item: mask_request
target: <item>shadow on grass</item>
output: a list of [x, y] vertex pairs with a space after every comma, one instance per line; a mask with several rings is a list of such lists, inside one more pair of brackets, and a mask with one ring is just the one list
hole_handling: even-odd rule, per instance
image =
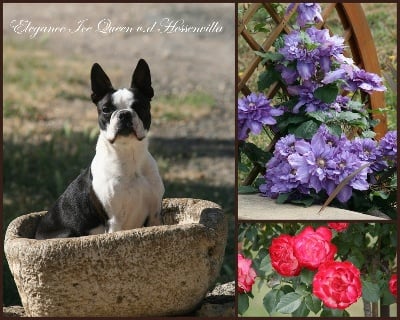
[[[66, 187], [82, 170], [88, 166], [95, 153], [95, 147], [97, 136], [88, 133], [60, 131], [55, 131], [47, 140], [35, 143], [30, 140], [13, 137], [5, 137], [3, 144], [3, 237], [8, 224], [18, 216], [31, 212], [45, 210], [53, 203]], [[166, 189], [165, 197], [189, 197], [205, 199], [216, 202], [223, 207], [229, 218], [229, 237], [223, 266], [219, 282], [233, 281], [234, 275], [234, 186], [209, 186], [206, 181], [194, 182], [189, 180], [184, 182], [164, 181]], [[183, 158], [200, 157], [228, 157], [234, 161], [234, 146], [232, 140], [176, 139], [152, 138], [151, 149], [156, 158], [160, 156], [166, 159], [173, 158], [178, 154]], [[20, 300], [12, 277], [4, 258], [3, 263], [3, 306], [20, 304]]]
[[167, 158], [174, 158], [179, 154], [182, 158], [204, 157], [217, 158], [215, 157], [230, 158], [233, 163], [234, 159], [234, 140], [224, 139], [213, 139], [213, 140], [201, 138], [178, 138], [174, 139], [155, 137], [151, 138], [150, 147], [150, 151], [154, 153], [155, 155]]

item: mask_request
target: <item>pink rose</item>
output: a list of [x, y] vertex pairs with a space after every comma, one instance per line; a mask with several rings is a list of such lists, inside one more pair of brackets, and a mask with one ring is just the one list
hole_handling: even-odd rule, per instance
[[389, 290], [396, 298], [397, 296], [397, 274], [393, 274], [395, 275], [392, 275], [389, 281]]
[[273, 239], [269, 250], [272, 267], [280, 274], [284, 276], [296, 276], [300, 274], [301, 268], [299, 262], [295, 256], [293, 246], [294, 245], [293, 238], [289, 235], [283, 234], [278, 237]]
[[255, 281], [256, 276], [256, 272], [252, 267], [251, 269], [252, 260], [250, 259], [246, 259], [243, 255], [239, 254], [238, 255], [238, 291], [239, 293], [243, 293], [250, 292]]
[[320, 227], [315, 230], [310, 226], [306, 226], [299, 234], [294, 237], [294, 253], [301, 266], [312, 270], [316, 269], [323, 263], [334, 259], [334, 256], [337, 251], [336, 246], [330, 242], [332, 237], [332, 233], [330, 229], [326, 227]]
[[350, 262], [347, 261], [343, 262], [332, 261], [321, 264], [313, 279], [313, 294], [323, 301], [324, 305], [330, 308], [340, 309], [344, 309], [357, 301], [362, 296], [362, 286], [360, 278], [360, 271]]
[[347, 230], [350, 224], [348, 223], [342, 223], [338, 222], [340, 223], [330, 222], [332, 223], [328, 223], [328, 226], [332, 229], [336, 230], [337, 232], [341, 232]]

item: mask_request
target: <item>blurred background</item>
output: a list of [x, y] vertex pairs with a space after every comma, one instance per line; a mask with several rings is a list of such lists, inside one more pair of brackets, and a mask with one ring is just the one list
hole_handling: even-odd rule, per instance
[[[234, 281], [234, 206], [235, 162], [234, 158], [235, 110], [234, 80], [235, 76], [235, 4], [95, 4], [37, 4], [3, 4], [3, 235], [10, 221], [20, 215], [47, 209], [83, 169], [88, 166], [94, 155], [98, 131], [96, 110], [90, 99], [90, 70], [93, 63], [98, 62], [106, 72], [116, 88], [129, 86], [132, 73], [139, 58], [144, 58], [150, 66], [155, 94], [152, 104], [152, 122], [150, 141], [150, 151], [158, 163], [166, 189], [165, 197], [187, 197], [211, 200], [221, 205], [229, 218], [230, 235], [219, 283]], [[182, 19], [185, 25], [222, 27], [221, 31], [200, 33], [182, 32], [160, 33], [153, 28], [153, 32], [96, 32], [98, 23], [104, 19], [114, 26], [127, 26], [147, 28], [161, 23], [166, 18], [175, 21]], [[19, 297], [5, 259], [3, 257], [3, 306], [20, 304]], [[64, 32], [40, 33], [28, 32], [29, 27], [50, 26], [77, 29], [80, 21], [94, 29], [74, 33]], [[12, 28], [21, 20], [28, 20], [20, 30]]]

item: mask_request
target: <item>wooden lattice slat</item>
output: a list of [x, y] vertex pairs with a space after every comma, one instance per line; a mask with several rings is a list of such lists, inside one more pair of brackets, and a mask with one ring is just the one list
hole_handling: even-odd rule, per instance
[[[257, 50], [253, 48], [258, 48], [258, 51], [266, 52], [270, 49], [275, 41], [282, 32], [290, 32], [290, 28], [287, 27], [287, 22], [294, 13], [298, 5], [297, 3], [292, 10], [286, 15], [282, 18], [279, 18], [279, 16], [270, 4], [266, 4], [264, 5], [268, 12], [272, 15], [274, 20], [277, 24], [275, 28], [269, 34], [264, 42], [260, 46], [256, 41], [245, 28], [245, 23], [249, 21], [252, 16], [246, 15], [241, 25], [240, 24], [238, 32], [241, 30], [240, 34], [253, 50]], [[248, 88], [243, 89], [245, 85], [260, 63], [262, 59], [256, 55], [248, 65], [247, 69], [243, 72], [242, 76], [239, 81], [238, 86], [238, 90], [242, 91], [244, 94], [248, 94]], [[261, 7], [260, 4], [254, 4], [249, 8], [249, 12], [253, 15], [255, 14], [257, 10]]]

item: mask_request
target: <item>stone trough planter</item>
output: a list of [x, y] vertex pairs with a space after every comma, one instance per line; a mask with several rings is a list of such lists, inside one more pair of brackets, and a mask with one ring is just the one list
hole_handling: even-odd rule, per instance
[[227, 225], [223, 213], [218, 205], [209, 201], [190, 199], [164, 199], [163, 204], [164, 226], [143, 228], [106, 234], [75, 238], [40, 240], [32, 239], [39, 217], [46, 212], [28, 214], [20, 217], [11, 222], [7, 230], [5, 240], [5, 253], [14, 278], [27, 316], [156, 316], [185, 314], [196, 308], [217, 278], [222, 264], [227, 236]]

